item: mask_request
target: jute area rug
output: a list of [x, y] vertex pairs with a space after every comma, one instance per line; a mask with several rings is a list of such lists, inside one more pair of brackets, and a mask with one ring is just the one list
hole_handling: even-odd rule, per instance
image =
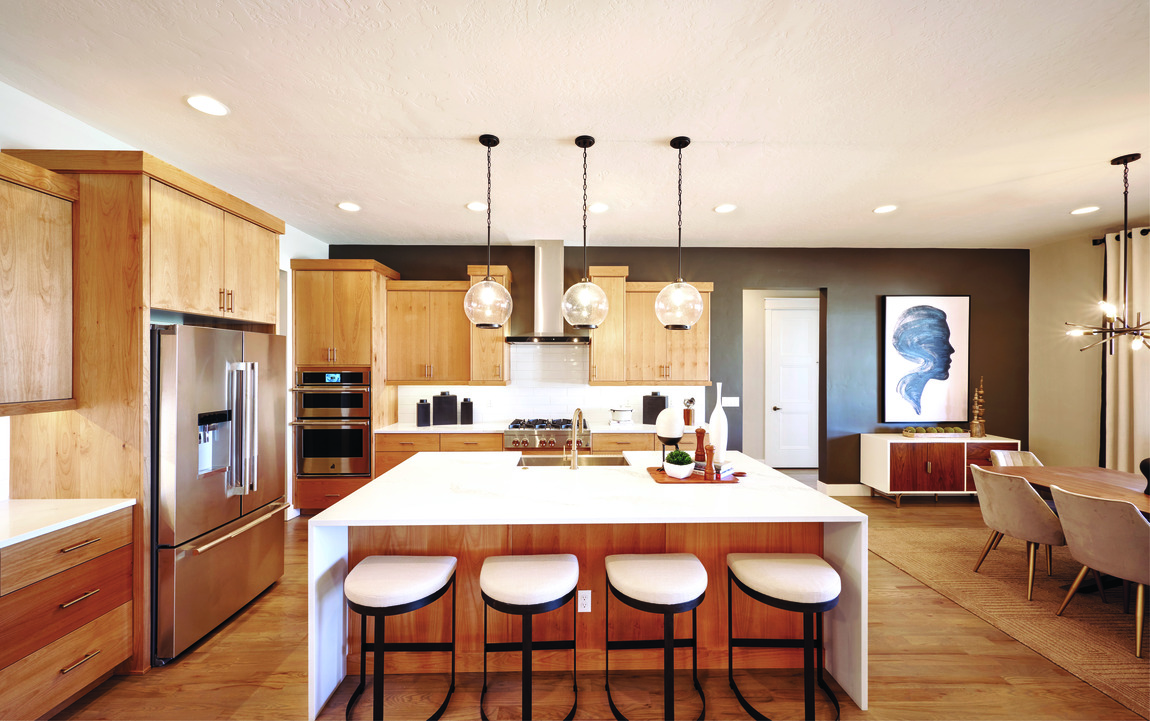
[[997, 550], [992, 550], [976, 575], [972, 570], [990, 530], [924, 528], [920, 529], [871, 529], [869, 550], [1143, 717], [1150, 717], [1150, 633], [1150, 617], [1144, 625], [1143, 658], [1134, 657], [1134, 588], [1131, 589], [1130, 614], [1123, 614], [1122, 586], [1106, 590], [1109, 603], [1103, 603], [1098, 593], [1077, 593], [1061, 617], [1054, 615], [1081, 565], [1073, 560], [1065, 547], [1054, 549], [1053, 577], [1046, 575], [1045, 548], [1039, 550], [1033, 601], [1026, 601], [1027, 564], [1024, 541], [1004, 537]]

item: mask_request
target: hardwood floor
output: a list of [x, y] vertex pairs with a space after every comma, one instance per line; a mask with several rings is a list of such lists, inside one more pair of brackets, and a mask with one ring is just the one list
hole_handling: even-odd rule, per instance
[[[870, 556], [870, 710], [863, 713], [841, 692], [842, 719], [1140, 719], [1137, 715], [877, 557]], [[173, 663], [142, 676], [113, 678], [57, 716], [62, 719], [301, 719], [306, 717], [306, 518], [288, 522], [287, 571], [282, 581], [255, 601], [242, 613]], [[895, 525], [983, 527], [977, 504], [965, 498], [905, 498], [901, 510], [882, 498], [852, 497], [839, 499], [869, 514], [872, 528]], [[740, 688], [772, 719], [801, 718], [801, 675], [791, 671], [740, 673]], [[426, 718], [446, 690], [446, 675], [388, 675], [385, 688], [387, 718]], [[661, 680], [657, 672], [611, 674], [614, 697], [631, 718], [661, 718]], [[536, 717], [561, 718], [571, 702], [570, 674], [536, 674]], [[708, 719], [746, 719], [721, 672], [702, 672]], [[493, 675], [485, 710], [492, 719], [520, 719], [518, 674]], [[579, 719], [610, 719], [601, 672], [585, 671], [579, 675]], [[477, 719], [481, 675], [461, 674], [445, 719]], [[700, 703], [689, 685], [689, 672], [677, 674], [678, 718], [697, 717]], [[356, 678], [347, 678], [320, 718], [340, 719]], [[356, 708], [356, 719], [371, 718], [370, 688]], [[833, 707], [819, 694], [817, 712], [819, 719], [833, 718]]]

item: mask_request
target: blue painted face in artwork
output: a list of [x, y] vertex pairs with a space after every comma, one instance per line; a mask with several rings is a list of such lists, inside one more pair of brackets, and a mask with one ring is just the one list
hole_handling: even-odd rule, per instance
[[909, 308], [899, 316], [892, 341], [894, 347], [905, 359], [919, 363], [919, 368], [900, 379], [897, 385], [897, 393], [912, 405], [916, 414], [921, 415], [921, 395], [928, 380], [948, 380], [954, 347], [949, 343], [950, 331], [944, 311], [932, 306], [921, 305]]

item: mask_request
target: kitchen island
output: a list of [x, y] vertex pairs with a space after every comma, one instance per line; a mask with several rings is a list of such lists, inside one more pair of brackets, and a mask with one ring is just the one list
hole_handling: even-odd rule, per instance
[[[569, 552], [580, 558], [580, 589], [592, 590], [592, 612], [578, 614], [576, 633], [581, 671], [602, 668], [606, 589], [602, 558], [612, 553], [693, 552], [709, 572], [707, 598], [699, 608], [699, 661], [703, 668], [726, 667], [726, 553], [731, 552], [783, 551], [820, 553], [840, 574], [843, 588], [838, 607], [827, 613], [827, 669], [861, 709], [867, 708], [867, 516], [737, 452], [728, 455], [747, 476], [732, 484], [656, 484], [645, 469], [659, 464], [659, 452], [626, 452], [627, 466], [517, 468], [520, 453], [499, 453], [419, 453], [309, 521], [309, 718], [314, 719], [358, 657], [358, 623], [349, 625], [341, 587], [349, 569], [363, 557], [377, 553], [457, 556], [457, 656], [461, 672], [481, 669], [483, 607], [478, 588], [479, 566], [490, 555]], [[801, 637], [799, 615], [775, 613], [735, 596], [736, 633]], [[388, 621], [388, 640], [434, 639], [449, 629], [450, 602], [442, 602]], [[658, 622], [612, 602], [612, 638], [659, 637]], [[737, 662], [742, 667], [796, 667], [802, 664], [792, 649], [741, 650]], [[657, 668], [660, 661], [649, 652], [612, 653], [612, 667]], [[538, 622], [540, 633], [552, 623], [550, 638], [571, 633], [571, 608]], [[513, 640], [516, 630], [507, 616], [490, 615], [492, 640]], [[436, 661], [420, 662], [404, 654], [388, 656], [387, 669], [416, 667], [436, 672]], [[570, 652], [540, 652], [537, 668], [569, 668]], [[494, 654], [495, 670], [518, 668], [517, 656]], [[689, 630], [689, 615], [683, 616], [681, 634]]]

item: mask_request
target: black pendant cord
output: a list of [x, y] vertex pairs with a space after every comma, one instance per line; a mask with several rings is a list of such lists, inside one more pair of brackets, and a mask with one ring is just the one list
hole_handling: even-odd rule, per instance
[[487, 270], [484, 282], [493, 280], [490, 274], [491, 260], [491, 189], [492, 185], [491, 176], [491, 146], [487, 146], [487, 151]]
[[1129, 306], [1129, 247], [1131, 240], [1129, 236], [1128, 222], [1129, 166], [1129, 161], [1123, 163], [1124, 171], [1124, 222], [1122, 240], [1124, 252], [1123, 257], [1123, 323], [1127, 326], [1131, 325]]
[[682, 148], [678, 148], [678, 267], [677, 282], [681, 283], [683, 279], [682, 274]]
[[583, 251], [583, 267], [582, 282], [588, 282], [587, 247], [587, 220], [588, 206], [587, 183], [587, 149], [585, 146], [583, 149]]

